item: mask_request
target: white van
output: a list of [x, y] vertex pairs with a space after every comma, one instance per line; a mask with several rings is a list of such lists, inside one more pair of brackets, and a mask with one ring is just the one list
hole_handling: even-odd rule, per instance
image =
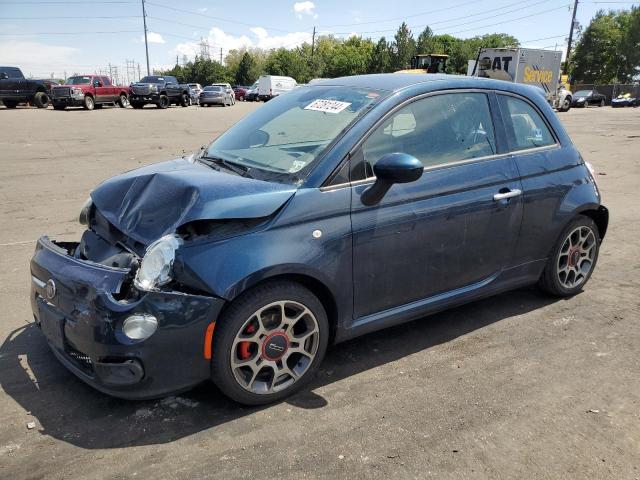
[[267, 101], [281, 94], [292, 90], [296, 87], [297, 83], [293, 78], [284, 76], [265, 75], [258, 78], [258, 97], [260, 100]]

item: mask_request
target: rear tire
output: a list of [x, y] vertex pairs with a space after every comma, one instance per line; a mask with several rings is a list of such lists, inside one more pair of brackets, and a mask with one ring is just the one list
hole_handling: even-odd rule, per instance
[[605, 105], [605, 101], [606, 100], [602, 99], [599, 104], [599, 107], [604, 107]]
[[564, 229], [546, 265], [539, 282], [540, 288], [551, 295], [561, 297], [573, 296], [581, 290], [588, 281], [596, 265], [601, 241], [597, 227], [592, 219], [583, 215], [579, 215]]
[[180, 105], [183, 107], [188, 107], [190, 104], [190, 100], [188, 95], [186, 94], [182, 94], [181, 96]]
[[44, 92], [37, 92], [34, 96], [33, 102], [36, 107], [39, 108], [47, 108], [49, 105], [50, 100], [49, 99], [48, 95]]
[[565, 98], [563, 101], [559, 110], [561, 112], [567, 112], [570, 110], [571, 106], [571, 98], [569, 97], [565, 97]]
[[267, 404], [281, 400], [303, 387], [313, 376], [324, 356], [329, 339], [329, 326], [325, 310], [316, 296], [302, 285], [288, 281], [275, 281], [260, 285], [244, 293], [231, 303], [217, 322], [213, 338], [211, 367], [212, 379], [225, 395], [242, 404], [249, 405]]
[[83, 108], [90, 111], [95, 109], [95, 103], [93, 97], [86, 95], [84, 98], [83, 104]]

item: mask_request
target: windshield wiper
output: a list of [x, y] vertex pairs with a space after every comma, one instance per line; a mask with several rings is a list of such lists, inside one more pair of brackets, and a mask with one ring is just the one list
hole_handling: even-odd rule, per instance
[[222, 166], [231, 171], [239, 175], [244, 177], [253, 178], [249, 172], [250, 168], [218, 157], [203, 156], [198, 158], [206, 163], [212, 163], [217, 165]]

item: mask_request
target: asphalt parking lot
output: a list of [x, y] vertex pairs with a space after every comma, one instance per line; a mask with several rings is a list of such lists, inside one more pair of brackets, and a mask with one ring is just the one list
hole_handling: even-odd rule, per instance
[[196, 150], [260, 104], [239, 103], [230, 108], [104, 109], [91, 112], [0, 108], [0, 248], [0, 479], [244, 478], [511, 478], [640, 479], [640, 201], [640, 109], [586, 108], [559, 115], [584, 156], [594, 167], [611, 219], [595, 273], [584, 292], [569, 300], [556, 300], [526, 288], [338, 345], [331, 350], [311, 387], [286, 402], [264, 408], [244, 408], [224, 399], [211, 384], [159, 401], [131, 402], [110, 398], [84, 385], [56, 361], [32, 320], [29, 304], [29, 260], [37, 237], [45, 233], [56, 239], [78, 239], [82, 229], [75, 219], [92, 186], [119, 172]]

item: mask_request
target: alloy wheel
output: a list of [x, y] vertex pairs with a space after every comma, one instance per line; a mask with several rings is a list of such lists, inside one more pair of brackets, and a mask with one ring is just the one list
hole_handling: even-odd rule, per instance
[[557, 274], [560, 284], [565, 288], [572, 289], [584, 283], [594, 264], [596, 249], [596, 239], [594, 231], [590, 228], [586, 226], [580, 226], [569, 233], [562, 245], [557, 262]]
[[246, 320], [235, 337], [231, 347], [230, 364], [235, 379], [242, 388], [254, 394], [271, 394], [288, 388], [302, 377], [312, 364], [317, 352], [320, 341], [320, 332], [317, 320], [311, 310], [299, 302], [284, 300], [266, 305], [258, 310]]

